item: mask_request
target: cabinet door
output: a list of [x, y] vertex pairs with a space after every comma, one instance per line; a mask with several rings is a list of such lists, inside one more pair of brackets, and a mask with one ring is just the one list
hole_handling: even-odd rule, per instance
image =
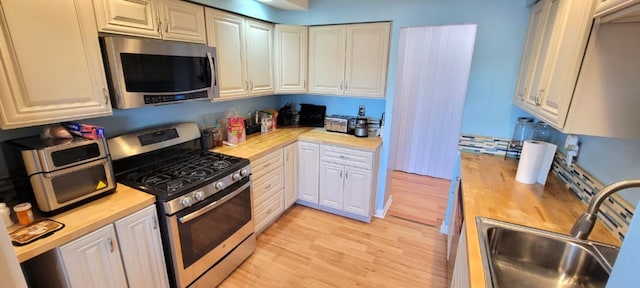
[[[524, 48], [521, 61], [515, 97], [514, 98], [514, 104], [523, 107], [524, 101], [528, 97], [531, 84], [531, 77], [533, 70], [532, 64], [534, 61], [535, 55], [538, 51], [540, 47], [544, 21], [544, 1], [542, 1], [537, 3], [532, 7], [529, 22], [528, 30]], [[535, 107], [533, 105], [529, 107]]]
[[554, 13], [554, 10], [558, 10], [553, 25], [555, 27], [549, 45], [540, 83], [540, 94], [538, 116], [547, 122], [558, 127], [563, 127], [574, 92], [575, 85], [581, 68], [584, 53], [591, 30], [593, 13], [595, 6], [593, 1], [577, 1], [557, 3], [561, 1], [554, 1], [550, 13]]
[[320, 175], [319, 204], [323, 206], [341, 210], [343, 209], [343, 198], [345, 170], [343, 165], [338, 165], [327, 162], [321, 162]]
[[1, 0], [0, 5], [0, 60], [3, 67], [0, 71], [0, 128], [7, 129], [111, 115], [111, 106], [109, 100], [93, 10], [91, 1], [77, 0], [39, 1], [35, 10], [33, 1], [9, 0]]
[[245, 20], [246, 42], [246, 49], [247, 79], [249, 82], [249, 94], [254, 96], [259, 95], [269, 95], [274, 93], [273, 83], [273, 32], [274, 26], [268, 23], [251, 20]]
[[319, 202], [319, 145], [314, 143], [298, 142], [298, 171], [299, 199], [302, 200], [318, 204]]
[[334, 26], [318, 26], [309, 28], [309, 93], [323, 94], [342, 95], [344, 90], [344, 80], [346, 27], [345, 25], [338, 25]]
[[157, 0], [93, 0], [95, 10], [95, 14], [99, 32], [115, 33], [153, 38], [161, 38], [161, 24], [157, 9]]
[[127, 287], [127, 282], [121, 259], [115, 231], [113, 225], [108, 225], [89, 234], [62, 246], [58, 250], [61, 256], [66, 272], [69, 283], [72, 287], [103, 287], [107, 288], [116, 287]]
[[156, 210], [154, 204], [146, 208], [115, 222], [118, 239], [129, 285], [129, 287], [168, 287], [168, 281], [162, 243], [159, 230]]
[[375, 23], [371, 24], [359, 24], [347, 26], [346, 60], [345, 73], [344, 94], [354, 96], [376, 97], [383, 98], [385, 94], [390, 27], [390, 23]]
[[168, 40], [185, 41], [199, 43], [206, 43], [205, 18], [203, 6], [182, 1], [174, 0], [159, 0], [160, 7], [159, 8], [161, 19], [163, 25], [162, 29], [163, 39]]
[[371, 171], [345, 166], [344, 185], [344, 201], [343, 210], [349, 212], [365, 216], [370, 216], [371, 208], [371, 197], [373, 197], [372, 180], [372, 173]]
[[542, 2], [545, 12], [543, 12], [544, 18], [541, 32], [540, 45], [538, 51], [534, 56], [534, 61], [532, 65], [531, 85], [528, 95], [525, 100], [525, 108], [529, 107], [532, 111], [537, 111], [539, 105], [543, 96], [546, 92], [544, 88], [541, 84], [545, 63], [547, 63], [547, 53], [549, 50], [551, 37], [554, 31], [554, 25], [559, 8], [561, 4], [561, 0], [549, 0]]
[[298, 197], [298, 148], [297, 143], [293, 143], [288, 145], [284, 147], [284, 175], [285, 181], [284, 185], [285, 199], [285, 209], [289, 207], [294, 204]]
[[248, 92], [248, 84], [246, 70], [244, 50], [244, 18], [231, 14], [222, 12], [208, 7], [205, 11], [206, 16], [207, 36], [207, 42], [209, 46], [216, 47], [217, 58], [218, 60], [220, 97], [219, 100], [226, 100], [246, 96]]
[[275, 41], [274, 45], [275, 55], [275, 91], [277, 94], [298, 93], [306, 93], [307, 89], [306, 85], [307, 79], [307, 32], [308, 28], [305, 26], [279, 25], [275, 25]]

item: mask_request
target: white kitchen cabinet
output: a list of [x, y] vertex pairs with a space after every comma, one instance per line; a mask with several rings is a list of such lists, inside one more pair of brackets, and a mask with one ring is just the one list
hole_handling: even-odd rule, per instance
[[451, 288], [466, 288], [470, 287], [470, 280], [468, 264], [467, 239], [465, 230], [466, 230], [464, 223], [462, 226], [462, 231], [460, 235], [454, 267], [453, 273], [451, 281]]
[[121, 258], [120, 250], [115, 230], [113, 225], [108, 225], [58, 248], [60, 259], [65, 269], [67, 282], [71, 287], [127, 287], [127, 280]]
[[343, 206], [344, 184], [344, 166], [325, 162], [321, 162], [320, 167], [319, 204], [326, 207], [342, 210]]
[[591, 27], [595, 1], [571, 0], [567, 1], [553, 0], [542, 0], [533, 7], [529, 30], [521, 64], [519, 80], [514, 103], [544, 121], [561, 130], [564, 126], [571, 102]]
[[168, 287], [168, 281], [164, 255], [162, 254], [163, 248], [157, 218], [157, 212], [155, 206], [150, 206], [142, 210], [115, 222], [116, 231], [123, 262], [127, 276], [129, 287], [155, 287], [159, 288]]
[[597, 0], [597, 5], [595, 11], [595, 16], [597, 17], [612, 13], [624, 8], [640, 3], [640, 1], [636, 0]]
[[100, 32], [112, 33], [160, 39], [200, 43], [206, 43], [206, 34], [204, 12], [204, 6], [178, 0], [93, 0], [98, 28]]
[[96, 28], [96, 23], [91, 2], [79, 0], [37, 1], [37, 10], [34, 1], [2, 0], [0, 4], [0, 63], [3, 67], [0, 71], [0, 128], [8, 129], [96, 117], [107, 116], [112, 114]]
[[283, 156], [283, 149], [278, 149], [252, 162], [251, 165], [253, 180], [253, 209], [254, 215], [255, 231], [258, 233], [263, 230], [284, 212], [285, 202], [285, 183], [285, 172]]
[[284, 153], [284, 181], [285, 209], [289, 208], [294, 204], [298, 197], [298, 143], [293, 143], [284, 147], [283, 151]]
[[375, 181], [377, 177], [377, 173], [379, 150], [369, 151], [325, 144], [318, 144], [299, 141], [299, 199], [297, 203], [303, 205], [348, 217], [362, 221], [369, 222], [372, 216], [375, 203], [376, 192]]
[[324, 26], [314, 26], [309, 28], [309, 92], [315, 94], [338, 95], [378, 98], [383, 98], [385, 94], [390, 26], [390, 22], [378, 23]]
[[250, 19], [240, 16], [210, 8], [205, 9], [207, 28], [207, 41], [208, 45], [216, 48], [218, 63], [220, 84], [220, 97], [215, 101], [220, 101], [273, 94], [273, 25], [268, 23]]
[[161, 238], [158, 225], [155, 205], [151, 205], [103, 227], [23, 263], [24, 269], [32, 287], [169, 287]]
[[319, 160], [319, 146], [318, 144], [299, 141], [298, 144], [298, 199], [312, 203], [319, 203], [319, 170], [320, 165]]
[[275, 82], [275, 94], [307, 93], [307, 63], [308, 59], [307, 46], [308, 30], [307, 26], [281, 25], [276, 23], [275, 28], [275, 35], [274, 48], [275, 54], [274, 58]]

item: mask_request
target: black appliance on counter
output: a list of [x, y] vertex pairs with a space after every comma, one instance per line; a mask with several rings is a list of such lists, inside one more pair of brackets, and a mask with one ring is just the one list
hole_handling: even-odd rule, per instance
[[298, 123], [302, 126], [319, 127], [324, 127], [325, 123], [326, 106], [322, 105], [300, 104], [301, 108], [299, 114], [299, 119]]
[[108, 140], [117, 181], [156, 196], [156, 203], [169, 279], [172, 287], [215, 287], [256, 250], [252, 210], [251, 173], [249, 160], [202, 150], [200, 144], [200, 133], [196, 123], [181, 123], [173, 125], [126, 134]]
[[279, 109], [277, 122], [278, 126], [290, 126], [294, 124], [294, 119], [293, 104], [291, 103], [287, 103], [280, 110]]

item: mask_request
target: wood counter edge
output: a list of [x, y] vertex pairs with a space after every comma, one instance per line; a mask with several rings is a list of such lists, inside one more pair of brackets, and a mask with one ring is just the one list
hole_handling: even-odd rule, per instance
[[[136, 212], [155, 203], [155, 196], [135, 189], [119, 183], [114, 193], [85, 204], [84, 205], [51, 217], [45, 217], [65, 224], [65, 227], [49, 236], [35, 241], [29, 244], [22, 246], [14, 246], [14, 251], [20, 263], [26, 261], [67, 243]], [[96, 215], [93, 217], [83, 217], [86, 215]]]

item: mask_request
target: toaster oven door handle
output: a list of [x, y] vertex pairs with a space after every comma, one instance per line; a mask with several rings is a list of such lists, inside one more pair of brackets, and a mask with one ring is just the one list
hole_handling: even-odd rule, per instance
[[186, 223], [212, 210], [222, 205], [245, 190], [251, 183], [247, 183], [240, 188], [233, 192], [223, 197], [192, 213], [186, 215], [179, 218], [178, 219], [182, 224]]
[[60, 175], [62, 175], [75, 172], [96, 166], [105, 166], [108, 162], [107, 158], [104, 158], [98, 161], [91, 161], [80, 165], [62, 169], [52, 172], [44, 172], [43, 175], [46, 178], [54, 178]]

